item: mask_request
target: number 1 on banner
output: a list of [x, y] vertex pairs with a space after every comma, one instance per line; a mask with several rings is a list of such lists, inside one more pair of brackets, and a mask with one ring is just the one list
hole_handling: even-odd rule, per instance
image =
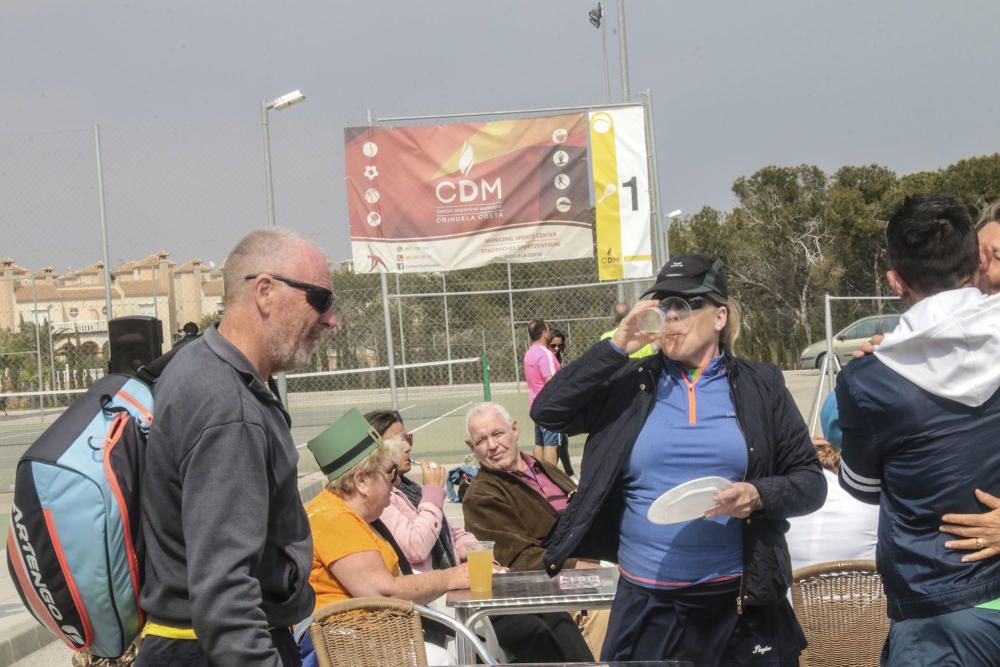
[[654, 275], [651, 263], [649, 188], [645, 136], [645, 117], [641, 106], [592, 111], [589, 115], [589, 128], [595, 200], [595, 216], [599, 279], [606, 280], [648, 277]]

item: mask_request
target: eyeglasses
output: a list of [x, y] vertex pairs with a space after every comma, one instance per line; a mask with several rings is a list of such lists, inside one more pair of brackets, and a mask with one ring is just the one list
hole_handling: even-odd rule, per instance
[[261, 275], [268, 275], [272, 278], [284, 283], [289, 286], [304, 291], [307, 303], [320, 314], [324, 314], [331, 309], [333, 302], [333, 295], [332, 290], [312, 284], [291, 279], [275, 273], [258, 273], [244, 276], [244, 280], [253, 280], [257, 278]]
[[669, 299], [677, 299], [685, 302], [692, 311], [701, 309], [707, 305], [715, 306], [716, 304], [711, 300], [702, 296], [691, 296], [670, 295], [660, 297], [661, 303], [665, 302]]
[[410, 446], [414, 445], [413, 444], [413, 434], [409, 432], [406, 432], [403, 437]]
[[564, 344], [559, 343], [561, 344], [550, 344], [549, 347], [554, 350], [563, 350], [564, 348]]

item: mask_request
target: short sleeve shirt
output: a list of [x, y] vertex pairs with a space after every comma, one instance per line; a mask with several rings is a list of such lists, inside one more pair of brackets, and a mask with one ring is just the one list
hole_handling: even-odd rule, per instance
[[316, 595], [316, 609], [330, 603], [350, 598], [349, 592], [329, 571], [329, 566], [346, 556], [367, 551], [378, 551], [387, 569], [395, 576], [400, 576], [398, 557], [391, 546], [366, 522], [347, 505], [345, 501], [328, 489], [324, 489], [314, 500], [307, 504], [306, 509], [313, 537], [313, 557], [310, 581]]
[[532, 344], [524, 355], [524, 373], [529, 395], [529, 407], [532, 403], [545, 384], [545, 379], [554, 375], [560, 368], [560, 364], [551, 351], [543, 345]]

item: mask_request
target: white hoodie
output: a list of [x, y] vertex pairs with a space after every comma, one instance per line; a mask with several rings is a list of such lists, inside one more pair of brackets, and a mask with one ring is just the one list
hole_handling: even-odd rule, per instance
[[913, 305], [902, 317], [897, 327], [887, 335], [874, 354], [889, 368], [931, 394], [973, 407], [983, 404], [1000, 388], [1000, 294], [986, 296], [976, 288], [962, 288], [947, 291], [925, 298]]

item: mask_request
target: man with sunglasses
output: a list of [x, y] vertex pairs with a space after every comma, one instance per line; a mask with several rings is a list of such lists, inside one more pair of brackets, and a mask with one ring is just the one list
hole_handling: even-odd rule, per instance
[[308, 582], [313, 554], [309, 526], [297, 489], [297, 453], [290, 431], [290, 419], [277, 394], [271, 374], [306, 366], [320, 337], [335, 324], [328, 262], [317, 246], [292, 230], [269, 228], [250, 233], [230, 252], [224, 268], [225, 312], [223, 319], [177, 353], [156, 384], [156, 416], [151, 428], [143, 479], [142, 509], [146, 575], [140, 601], [148, 619], [136, 665], [300, 665], [299, 650], [288, 628], [313, 612], [314, 596]]

